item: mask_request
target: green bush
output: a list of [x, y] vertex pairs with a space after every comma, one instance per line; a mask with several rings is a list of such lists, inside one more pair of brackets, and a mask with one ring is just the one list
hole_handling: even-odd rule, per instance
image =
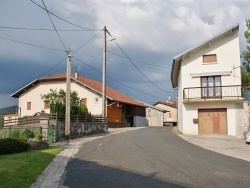
[[14, 129], [11, 133], [11, 138], [19, 138], [19, 135], [20, 133], [18, 129]]
[[35, 138], [39, 139], [37, 140], [42, 140], [43, 136], [41, 133], [36, 133], [35, 136]]
[[34, 138], [34, 133], [29, 129], [25, 129], [23, 133], [21, 134], [20, 138], [23, 138], [28, 140], [30, 138]]
[[29, 147], [29, 144], [20, 139], [8, 138], [4, 138], [6, 139], [0, 139], [0, 155], [16, 153], [27, 151]]

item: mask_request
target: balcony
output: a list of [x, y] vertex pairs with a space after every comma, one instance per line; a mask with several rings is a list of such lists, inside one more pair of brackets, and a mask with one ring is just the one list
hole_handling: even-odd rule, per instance
[[183, 98], [184, 102], [191, 102], [206, 101], [225, 100], [230, 101], [241, 100], [243, 99], [242, 92], [242, 86], [240, 85], [233, 85], [231, 86], [222, 86], [202, 87], [196, 87], [184, 88], [183, 93]]

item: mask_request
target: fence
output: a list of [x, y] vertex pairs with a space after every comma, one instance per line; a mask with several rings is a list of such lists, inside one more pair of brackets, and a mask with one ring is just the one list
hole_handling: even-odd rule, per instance
[[42, 127], [29, 127], [21, 126], [23, 127], [13, 126], [7, 126], [0, 129], [0, 138], [8, 138], [13, 137], [18, 138], [22, 137], [22, 135], [26, 129], [27, 129], [31, 130], [34, 134], [34, 135], [38, 133], [42, 134]]
[[[70, 118], [71, 122], [94, 122], [92, 123], [99, 122], [105, 122], [107, 121], [106, 117], [94, 116], [77, 115], [76, 115], [71, 115]], [[52, 114], [50, 117], [50, 119], [54, 119], [60, 121], [65, 121], [65, 115], [63, 114]]]

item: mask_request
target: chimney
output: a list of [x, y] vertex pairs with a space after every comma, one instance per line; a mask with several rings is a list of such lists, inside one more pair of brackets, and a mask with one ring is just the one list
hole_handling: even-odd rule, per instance
[[79, 72], [75, 72], [75, 79], [78, 79], [79, 74], [77, 73]]

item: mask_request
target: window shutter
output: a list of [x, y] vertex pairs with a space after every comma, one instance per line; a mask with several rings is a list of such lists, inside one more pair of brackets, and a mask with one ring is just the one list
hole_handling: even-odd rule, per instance
[[27, 110], [31, 110], [31, 102], [27, 102]]
[[203, 63], [210, 63], [217, 62], [217, 59], [216, 54], [211, 54], [209, 55], [203, 55]]

